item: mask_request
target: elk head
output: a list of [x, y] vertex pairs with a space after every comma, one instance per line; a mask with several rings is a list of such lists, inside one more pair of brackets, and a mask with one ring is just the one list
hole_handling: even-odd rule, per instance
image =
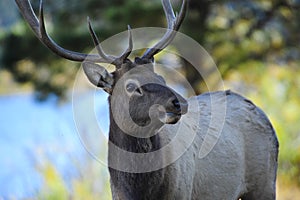
[[[23, 16], [30, 26], [40, 41], [56, 54], [68, 60], [83, 62], [83, 68], [86, 75], [91, 83], [107, 92], [110, 96], [110, 106], [114, 121], [120, 121], [128, 126], [129, 121], [138, 126], [146, 126], [153, 122], [160, 124], [174, 124], [180, 119], [181, 115], [187, 113], [187, 104], [186, 100], [173, 90], [167, 86], [164, 79], [154, 72], [153, 64], [155, 55], [171, 43], [184, 18], [187, 7], [187, 0], [183, 0], [179, 14], [175, 15], [170, 0], [161, 0], [167, 20], [168, 28], [164, 36], [151, 48], [147, 49], [143, 55], [132, 61], [128, 58], [133, 48], [132, 36], [130, 28], [128, 25], [129, 44], [127, 49], [119, 56], [108, 55], [104, 52], [92, 27], [90, 20], [88, 18], [88, 24], [89, 30], [98, 53], [99, 54], [85, 54], [71, 51], [63, 48], [56, 44], [49, 36], [46, 31], [43, 13], [43, 4], [41, 0], [40, 4], [39, 17], [35, 15], [29, 0], [15, 0]], [[115, 65], [116, 69], [114, 72], [110, 73], [98, 63], [107, 63]]]

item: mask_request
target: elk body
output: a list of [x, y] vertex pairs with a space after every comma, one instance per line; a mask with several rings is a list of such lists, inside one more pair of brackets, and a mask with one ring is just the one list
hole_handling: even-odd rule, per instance
[[[30, 25], [36, 35], [47, 47], [60, 56], [70, 60], [83, 62], [84, 71], [91, 83], [109, 93], [110, 120], [108, 161], [113, 199], [117, 200], [160, 199], [172, 200], [177, 199], [219, 199], [268, 200], [275, 199], [275, 189], [278, 149], [278, 142], [271, 124], [265, 114], [250, 101], [239, 95], [229, 91], [223, 91], [204, 94], [186, 99], [167, 86], [164, 79], [154, 72], [153, 66], [154, 56], [168, 45], [173, 39], [183, 20], [188, 3], [184, 0], [179, 14], [175, 16], [169, 0], [162, 0], [163, 6], [168, 23], [168, 30], [160, 41], [141, 56], [132, 61], [127, 58], [132, 50], [132, 38], [129, 26], [129, 47], [123, 54], [118, 57], [105, 54], [102, 49], [89, 21], [89, 29], [99, 55], [91, 55], [74, 52], [61, 48], [47, 35], [44, 23], [42, 3], [41, 3], [39, 20], [35, 15], [28, 0], [16, 0], [21, 12]], [[97, 63], [110, 63], [116, 66], [116, 70], [112, 73], [107, 72], [105, 68]], [[168, 146], [173, 141], [177, 142]]]

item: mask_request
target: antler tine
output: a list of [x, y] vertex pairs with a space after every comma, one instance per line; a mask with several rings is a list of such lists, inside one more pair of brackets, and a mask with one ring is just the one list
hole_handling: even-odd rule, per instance
[[175, 22], [176, 17], [173, 10], [172, 6], [170, 2], [170, 0], [166, 0], [168, 1], [162, 1], [163, 8], [167, 19], [168, 29], [172, 29], [174, 27], [172, 27], [174, 24], [174, 20]]
[[187, 8], [187, 0], [183, 0], [183, 1], [179, 14], [175, 16], [170, 0], [162, 0], [162, 3], [167, 20], [168, 25], [168, 29], [166, 33], [164, 35], [161, 40], [152, 47], [146, 50], [147, 51], [143, 54], [142, 59], [149, 59], [153, 58], [154, 55], [158, 53], [170, 44], [174, 38], [176, 34], [176, 32], [180, 27], [186, 14]]
[[47, 33], [45, 26], [44, 20], [43, 7], [43, 1], [41, 0], [40, 3], [40, 9], [39, 20], [37, 17], [34, 12], [30, 2], [29, 0], [15, 0], [18, 6], [21, 13], [35, 34], [38, 39], [53, 52], [58, 55], [69, 60], [76, 61], [82, 61], [87, 60], [93, 62], [106, 62], [106, 60], [102, 58], [98, 55], [81, 53], [68, 50], [61, 47], [54, 42]]
[[24, 18], [28, 23], [32, 29], [35, 35], [39, 38], [40, 38], [39, 29], [39, 22], [35, 14], [29, 1], [30, 0], [16, 0], [16, 3], [19, 8], [20, 11]]
[[125, 59], [131, 54], [133, 47], [133, 42], [132, 37], [131, 28], [128, 24], [128, 37], [129, 43], [128, 47], [119, 57], [115, 57], [110, 55], [106, 55], [101, 46], [97, 36], [91, 24], [89, 17], [87, 19], [90, 33], [93, 39], [94, 45], [95, 45], [99, 55], [104, 59], [107, 60], [107, 63], [111, 63], [115, 65], [118, 68], [120, 68]]
[[106, 55], [101, 46], [97, 36], [91, 24], [91, 22], [89, 18], [89, 17], [87, 18], [89, 30], [95, 46], [99, 55], [109, 63], [115, 62], [113, 61], [117, 58], [111, 57], [113, 56]]
[[[128, 58], [127, 57], [131, 54], [133, 47], [133, 45], [132, 34], [130, 25], [128, 25], [128, 43], [129, 43], [128, 47], [119, 58], [118, 57], [119, 62], [123, 63], [124, 60]], [[116, 66], [118, 66], [117, 64]]]

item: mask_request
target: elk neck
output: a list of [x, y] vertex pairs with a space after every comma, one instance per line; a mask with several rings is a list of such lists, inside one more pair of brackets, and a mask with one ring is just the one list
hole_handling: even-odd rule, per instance
[[124, 132], [118, 125], [115, 121], [110, 107], [110, 118], [109, 137], [109, 141], [123, 150], [135, 153], [146, 153], [158, 150], [161, 147], [159, 134], [156, 134], [157, 129], [153, 129], [153, 130], [149, 129], [145, 134], [145, 132], [137, 133], [137, 135], [151, 135], [153, 136], [144, 138], [134, 137], [134, 136]]
[[[138, 200], [142, 197], [145, 199], [164, 199], [165, 194], [168, 189], [169, 185], [168, 177], [166, 175], [166, 171], [164, 168], [150, 172], [138, 173], [131, 173], [122, 171], [109, 167], [111, 186], [115, 194], [125, 200]], [[110, 118], [109, 145], [108, 162], [109, 164], [111, 159], [120, 160], [116, 162], [120, 162], [123, 160], [117, 152], [110, 152], [110, 145], [115, 145], [124, 150], [129, 152], [140, 153], [146, 153], [155, 151], [160, 149], [160, 138], [158, 134], [145, 133], [153, 135], [153, 136], [146, 138], [140, 138], [132, 136], [126, 133], [118, 126], [113, 117], [110, 108]], [[163, 158], [158, 155], [155, 161], [159, 162], [158, 160]], [[137, 165], [140, 163], [133, 163], [133, 165]], [[145, 134], [144, 132], [139, 134]], [[129, 159], [128, 162], [132, 162]]]

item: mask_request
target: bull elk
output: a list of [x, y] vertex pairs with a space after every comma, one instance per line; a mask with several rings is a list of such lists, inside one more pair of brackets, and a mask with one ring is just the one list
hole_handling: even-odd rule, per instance
[[[129, 47], [119, 56], [107, 55], [102, 48], [89, 20], [88, 27], [98, 54], [85, 54], [64, 49], [55, 43], [47, 34], [44, 21], [42, 1], [40, 4], [39, 17], [35, 15], [29, 0], [15, 0], [23, 16], [28, 23], [39, 40], [57, 55], [69, 60], [83, 62], [83, 69], [89, 81], [109, 94], [109, 107], [110, 117], [108, 161], [112, 194], [114, 200], [165, 199], [163, 200], [184, 199], [270, 200], [275, 198], [275, 190], [278, 150], [278, 142], [274, 129], [264, 112], [247, 99], [230, 91], [221, 91], [202, 94], [186, 99], [167, 86], [164, 79], [154, 72], [154, 56], [170, 44], [179, 28], [185, 16], [187, 8], [187, 0], [183, 0], [179, 13], [175, 14], [169, 0], [161, 0], [167, 21], [168, 29], [164, 35], [152, 48], [148, 48], [141, 57], [136, 57], [133, 61], [128, 58], [132, 51], [133, 45], [131, 30], [128, 26]], [[113, 64], [116, 69], [111, 73], [97, 63], [106, 63]], [[199, 156], [206, 149], [207, 153]]]

